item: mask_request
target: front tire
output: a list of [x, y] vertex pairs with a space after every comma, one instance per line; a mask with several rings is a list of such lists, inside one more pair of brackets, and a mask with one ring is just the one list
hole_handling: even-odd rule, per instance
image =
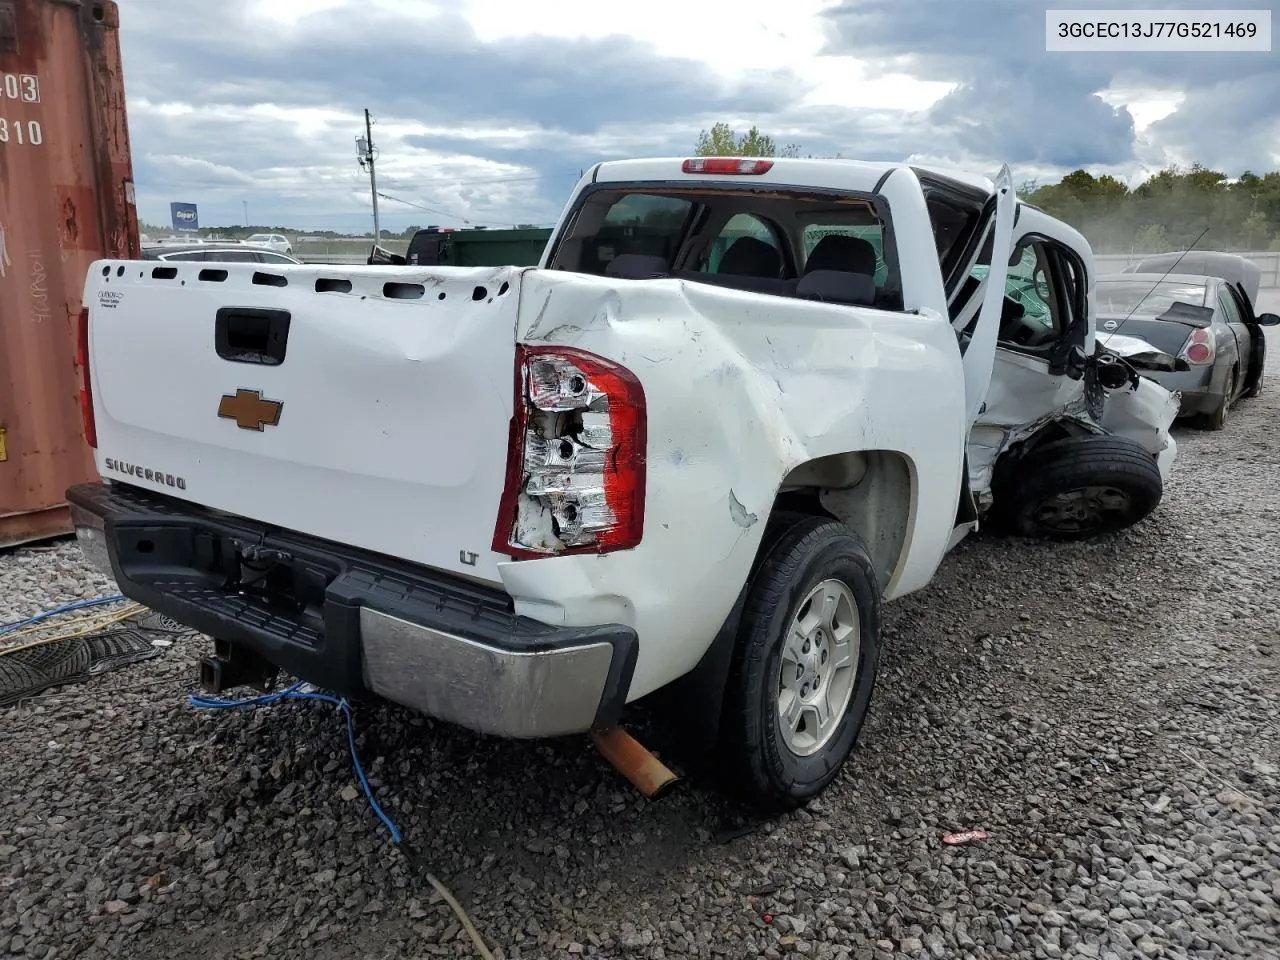
[[767, 544], [749, 588], [730, 671], [721, 731], [721, 756], [742, 799], [765, 812], [780, 812], [800, 805], [829, 787], [854, 746], [869, 707], [877, 671], [880, 647], [880, 592], [872, 562], [862, 542], [840, 523], [820, 516], [792, 519]]
[[1164, 487], [1156, 459], [1135, 441], [1124, 437], [1090, 435], [1051, 442], [1035, 449], [1010, 466], [995, 494], [994, 521], [1009, 532], [1039, 539], [1074, 540], [1124, 529], [1144, 519], [1159, 503]]

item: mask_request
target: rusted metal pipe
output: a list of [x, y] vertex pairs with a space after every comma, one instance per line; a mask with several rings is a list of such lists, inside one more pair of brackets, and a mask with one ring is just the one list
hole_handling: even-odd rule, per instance
[[591, 738], [602, 756], [648, 798], [655, 799], [680, 778], [641, 744], [620, 727], [613, 726], [591, 731]]

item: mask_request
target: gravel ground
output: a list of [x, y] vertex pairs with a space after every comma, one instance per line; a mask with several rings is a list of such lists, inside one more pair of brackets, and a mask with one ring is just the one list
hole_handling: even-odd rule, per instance
[[[1280, 338], [1272, 337], [1271, 385], [1262, 398], [1240, 404], [1222, 435], [1179, 429], [1181, 456], [1159, 512], [1138, 528], [1099, 542], [1066, 546], [974, 539], [955, 551], [929, 589], [888, 607], [886, 664], [860, 748], [833, 790], [807, 809], [765, 824], [749, 823], [714, 793], [691, 781], [656, 804], [640, 799], [579, 739], [529, 744], [482, 739], [391, 708], [357, 708], [360, 748], [379, 796], [410, 842], [465, 904], [500, 957], [963, 957], [1280, 957], [1280, 504], [1273, 489], [1280, 462]], [[185, 704], [204, 643], [192, 637], [152, 661], [29, 701], [0, 715], [4, 776], [0, 781], [0, 952], [33, 957], [129, 957], [416, 958], [475, 956], [454, 916], [393, 850], [353, 783], [340, 719], [329, 706], [296, 703], [211, 716]], [[70, 544], [0, 555], [0, 622], [101, 591]], [[941, 835], [967, 827], [987, 830], [987, 841], [945, 848]]]

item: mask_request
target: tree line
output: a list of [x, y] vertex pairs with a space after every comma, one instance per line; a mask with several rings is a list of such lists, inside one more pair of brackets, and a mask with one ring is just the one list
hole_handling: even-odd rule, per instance
[[1260, 176], [1248, 170], [1233, 180], [1224, 173], [1195, 163], [1188, 170], [1170, 165], [1132, 189], [1109, 175], [1095, 176], [1080, 168], [1053, 184], [1026, 183], [1018, 190], [1021, 198], [1081, 230], [1097, 253], [1159, 253], [1189, 249], [1245, 252], [1280, 250], [1280, 172], [1269, 172]]
[[[1280, 171], [1259, 175], [1247, 170], [1234, 180], [1225, 173], [1194, 163], [1188, 170], [1170, 165], [1133, 188], [1110, 175], [1095, 176], [1080, 168], [1055, 183], [1025, 182], [1018, 190], [1019, 197], [1080, 230], [1097, 253], [1161, 253], [1189, 249], [1247, 252], [1280, 251]], [[773, 138], [753, 127], [741, 134], [724, 122], [701, 132], [694, 148], [699, 156], [800, 157], [800, 147], [794, 143], [779, 148]]]

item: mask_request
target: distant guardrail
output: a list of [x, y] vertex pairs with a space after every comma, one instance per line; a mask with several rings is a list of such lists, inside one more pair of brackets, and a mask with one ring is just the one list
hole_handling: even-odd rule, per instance
[[[1260, 283], [1262, 289], [1280, 289], [1280, 252], [1252, 252], [1239, 254], [1257, 263], [1262, 272]], [[358, 265], [367, 263], [367, 254], [309, 253], [304, 252], [296, 253], [305, 263], [344, 265]], [[1095, 255], [1098, 274], [1119, 272], [1129, 265], [1152, 255], [1150, 254], [1127, 254], [1109, 255]]]

